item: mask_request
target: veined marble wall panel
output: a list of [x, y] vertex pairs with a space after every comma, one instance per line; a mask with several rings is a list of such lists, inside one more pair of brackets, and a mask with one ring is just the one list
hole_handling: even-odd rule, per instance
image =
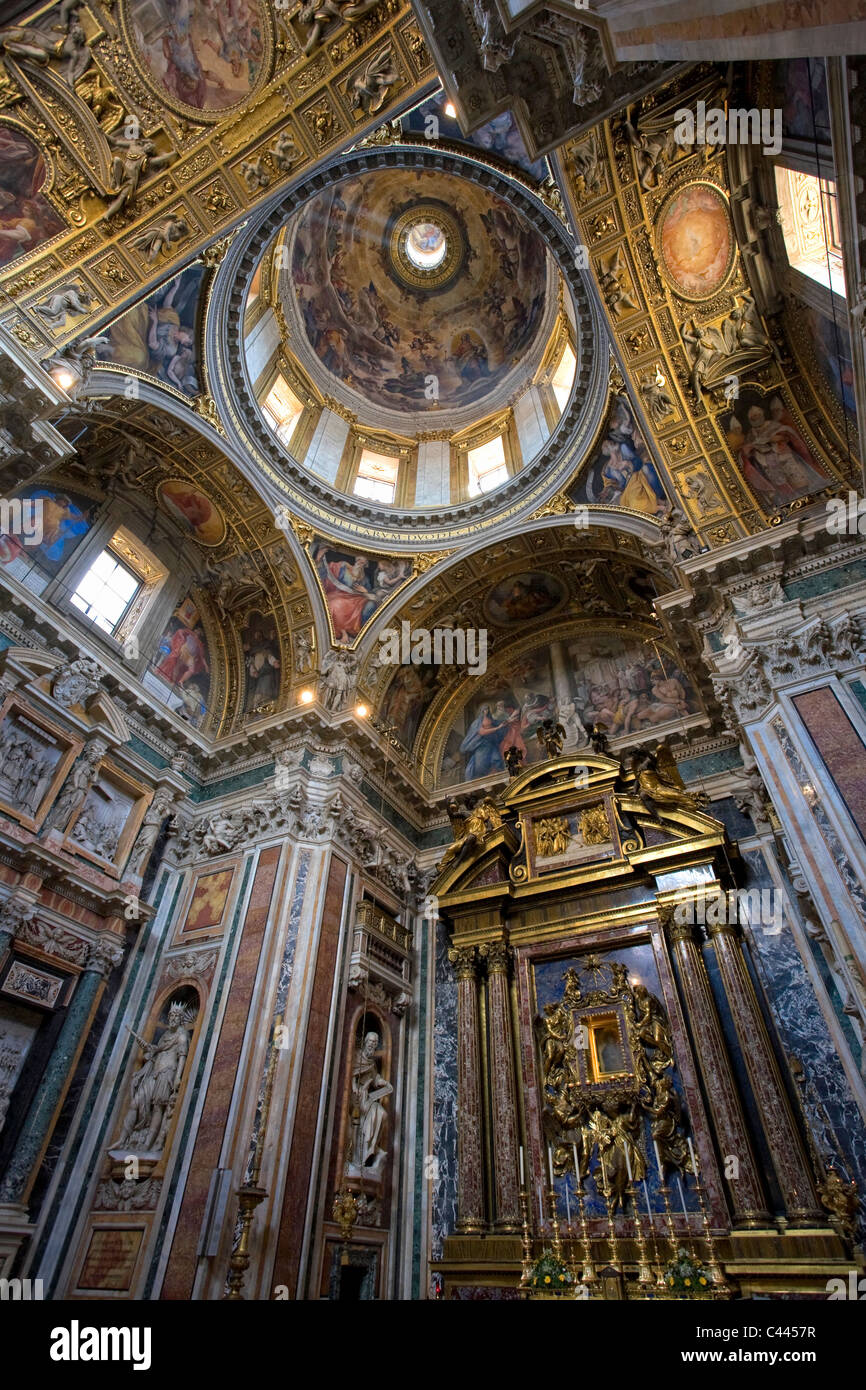
[[322, 915], [322, 929], [318, 941], [309, 1016], [307, 1024], [288, 1170], [291, 1175], [285, 1189], [274, 1268], [274, 1283], [288, 1286], [290, 1297], [297, 1297], [300, 1292], [298, 1281], [303, 1257], [310, 1183], [314, 1178], [315, 1143], [333, 982], [342, 916], [342, 905], [348, 867], [342, 859], [331, 857]]
[[[78, 1105], [41, 1210], [37, 1229], [26, 1254], [26, 1274], [43, 1279], [50, 1296], [64, 1297], [72, 1276], [72, 1263], [102, 1171], [102, 1162], [117, 1108], [121, 1103], [132, 1041], [125, 1024], [137, 1029], [145, 1016], [162, 946], [182, 892], [183, 878], [168, 871], [161, 873], [153, 900], [156, 915], [144, 926], [122, 983], [114, 999], [106, 1027], [93, 1049], [85, 1045], [78, 1069], [85, 1079], [78, 1098]], [[73, 1090], [80, 1076], [76, 1073]]]
[[306, 456], [303, 461], [306, 468], [320, 476], [329, 483], [334, 484], [349, 429], [348, 422], [328, 408], [323, 408]]
[[827, 775], [818, 758], [810, 769], [806, 765], [804, 752], [795, 742], [785, 720], [778, 714], [761, 726], [749, 730], [749, 737], [762, 775], [810, 888], [818, 911], [826, 925], [838, 919], [862, 970], [866, 971], [866, 877], [859, 859], [863, 851], [858, 839], [856, 850], [825, 798], [815, 788], [822, 788]]
[[246, 362], [251, 382], [255, 383], [277, 349], [280, 342], [280, 330], [273, 308], [268, 308], [252, 329], [245, 341]]
[[[777, 932], [773, 923], [767, 931], [759, 922], [747, 928], [752, 953], [787, 1059], [800, 1059], [809, 1083], [801, 1098], [822, 1157], [836, 1154], [846, 1167], [845, 1180], [856, 1179], [862, 1194], [866, 1189], [866, 1137], [862, 1114], [853, 1096], [835, 1046], [817, 1000], [789, 921]], [[746, 888], [773, 889], [774, 883], [761, 849], [744, 852], [748, 873]]]
[[433, 1030], [433, 1049], [432, 1184], [432, 1259], [439, 1259], [442, 1254], [444, 1237], [455, 1229], [457, 1210], [457, 986], [453, 970], [448, 960], [448, 945], [445, 925], [440, 922], [436, 930], [435, 969], [435, 1012]]

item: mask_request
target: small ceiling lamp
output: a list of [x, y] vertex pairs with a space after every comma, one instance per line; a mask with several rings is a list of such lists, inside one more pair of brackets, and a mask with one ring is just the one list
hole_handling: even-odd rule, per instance
[[363, 703], [359, 703], [355, 708], [355, 713], [357, 717], [363, 719], [367, 717], [369, 713], [368, 707]]
[[312, 703], [315, 697], [313, 691], [309, 689], [304, 689], [300, 691], [299, 698], [300, 702], [307, 705]]
[[455, 119], [457, 115], [456, 109], [453, 103], [449, 101], [445, 105], [444, 109], [445, 115], [451, 119]]

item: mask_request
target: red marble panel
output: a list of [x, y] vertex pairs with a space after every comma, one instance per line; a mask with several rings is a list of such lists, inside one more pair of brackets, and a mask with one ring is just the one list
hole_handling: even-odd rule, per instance
[[182, 1205], [177, 1223], [161, 1295], [162, 1299], [188, 1300], [191, 1296], [196, 1268], [196, 1252], [213, 1169], [218, 1166], [230, 1103], [237, 1076], [238, 1062], [245, 1032], [280, 855], [279, 846], [262, 851], [256, 871], [231, 984], [230, 1002], [224, 1017], [199, 1126]]
[[832, 688], [825, 686], [796, 695], [793, 701], [862, 838], [866, 839], [866, 748]]

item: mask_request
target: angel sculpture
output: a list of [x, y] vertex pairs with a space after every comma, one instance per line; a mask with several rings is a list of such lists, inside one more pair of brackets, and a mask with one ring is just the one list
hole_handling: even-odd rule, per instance
[[351, 83], [349, 88], [352, 108], [362, 110], [365, 115], [375, 114], [384, 105], [391, 87], [399, 78], [399, 73], [395, 65], [392, 47], [388, 45], [378, 54], [373, 57], [362, 74], [357, 75]]
[[560, 755], [566, 735], [564, 725], [549, 718], [544, 720], [536, 731], [536, 735], [539, 746], [546, 752], [548, 758], [555, 758]]
[[520, 771], [524, 756], [523, 749], [515, 745], [513, 745], [504, 751], [503, 756], [509, 776], [512, 779], [518, 775]]
[[75, 395], [81, 387], [85, 386], [97, 362], [97, 349], [109, 345], [108, 337], [100, 335], [78, 339], [60, 348], [50, 357], [44, 360], [43, 365], [68, 394]]
[[632, 769], [637, 779], [637, 789], [641, 798], [650, 805], [651, 810], [667, 807], [693, 811], [699, 809], [696, 799], [686, 791], [685, 785], [679, 773], [675, 759], [666, 744], [660, 742], [654, 750], [642, 750], [632, 759]]
[[723, 334], [718, 328], [701, 325], [693, 318], [681, 327], [681, 335], [691, 362], [689, 381], [693, 393], [698, 402], [702, 401], [703, 386], [711, 372], [730, 355], [730, 347]]
[[447, 848], [440, 865], [440, 869], [461, 857], [465, 851], [482, 842], [490, 828], [495, 828], [502, 824], [502, 818], [490, 797], [485, 797], [464, 817], [461, 813], [456, 801], [450, 802], [447, 808], [452, 830], [455, 837], [454, 842]]
[[617, 318], [628, 309], [638, 308], [637, 303], [631, 296], [628, 286], [628, 271], [619, 246], [613, 256], [600, 266], [599, 281], [608, 306]]

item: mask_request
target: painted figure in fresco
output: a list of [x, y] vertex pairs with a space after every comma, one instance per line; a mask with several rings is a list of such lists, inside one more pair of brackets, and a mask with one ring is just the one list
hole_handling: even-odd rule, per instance
[[770, 420], [762, 406], [755, 404], [749, 407], [747, 414], [748, 428], [738, 452], [744, 476], [758, 496], [771, 507], [776, 509], [801, 496], [825, 487], [827, 480], [820, 472], [812, 455], [778, 396], [770, 402]]
[[76, 542], [89, 530], [90, 522], [81, 509], [74, 504], [66, 494], [51, 492], [45, 489], [35, 489], [30, 496], [42, 499], [43, 537], [38, 553], [57, 567], [66, 557], [66, 547], [71, 542]]
[[314, 559], [321, 581], [338, 640], [347, 641], [357, 637], [364, 624], [378, 606], [374, 595], [366, 580], [367, 562], [363, 556], [356, 556], [353, 562], [340, 558], [328, 559], [326, 547], [318, 547]]
[[30, 139], [11, 127], [0, 125], [0, 267], [19, 255], [33, 250], [45, 240], [63, 230], [64, 223], [40, 190], [46, 179], [46, 165], [37, 147]]
[[165, 635], [161, 643], [161, 648], [165, 653], [156, 668], [158, 674], [170, 683], [182, 686], [193, 677], [210, 670], [207, 658], [205, 645], [200, 635], [191, 628], [181, 625], [172, 633]]
[[279, 692], [281, 663], [274, 649], [274, 641], [266, 637], [262, 628], [257, 626], [252, 631], [250, 644], [245, 661], [248, 679], [248, 710], [254, 711], [275, 700]]
[[467, 755], [465, 767], [466, 778], [470, 780], [494, 771], [503, 771], [505, 766], [501, 748], [507, 721], [494, 719], [490, 704], [485, 704], [472, 722], [460, 746], [460, 751]]

